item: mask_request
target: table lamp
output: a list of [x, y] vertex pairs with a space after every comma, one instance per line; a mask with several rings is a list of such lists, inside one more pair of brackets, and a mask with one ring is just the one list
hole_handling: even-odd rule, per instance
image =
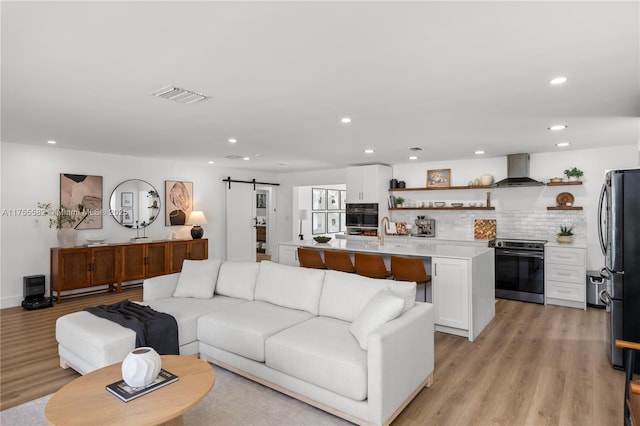
[[204, 231], [200, 225], [207, 223], [207, 219], [202, 211], [192, 211], [189, 215], [185, 225], [194, 225], [191, 230], [191, 235], [193, 239], [200, 239], [203, 237]]
[[301, 210], [298, 210], [298, 214], [300, 226], [299, 235], [298, 235], [300, 240], [302, 240], [304, 239], [302, 231], [302, 221], [307, 219], [307, 210], [303, 209], [299, 209]]

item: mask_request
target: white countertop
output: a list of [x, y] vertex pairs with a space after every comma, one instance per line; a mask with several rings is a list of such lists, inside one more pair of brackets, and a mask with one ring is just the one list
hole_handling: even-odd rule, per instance
[[385, 254], [389, 255], [394, 254], [401, 255], [427, 257], [440, 257], [464, 259], [470, 259], [494, 249], [483, 247], [448, 244], [440, 244], [436, 241], [430, 241], [424, 238], [412, 238], [405, 241], [392, 240], [386, 239], [384, 245], [378, 245], [376, 242], [333, 239], [327, 243], [318, 243], [312, 240], [298, 240], [278, 243], [282, 245], [309, 247], [321, 249], [331, 249]]
[[587, 245], [586, 241], [582, 240], [575, 240], [571, 243], [558, 243], [558, 242], [554, 240], [550, 240], [544, 245], [547, 247], [551, 247], [572, 248], [577, 248], [586, 249]]

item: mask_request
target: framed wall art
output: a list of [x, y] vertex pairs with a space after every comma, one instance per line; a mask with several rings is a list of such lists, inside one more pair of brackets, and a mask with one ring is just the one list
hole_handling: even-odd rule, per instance
[[312, 188], [312, 210], [327, 210], [327, 200], [326, 196], [327, 190], [323, 188]]
[[340, 208], [340, 190], [332, 189], [327, 189], [327, 209], [330, 210], [339, 210]]
[[315, 235], [321, 234], [325, 234], [327, 231], [326, 217], [327, 213], [323, 212], [312, 212], [312, 234]]
[[121, 223], [125, 225], [133, 224], [133, 209], [124, 209], [122, 212], [122, 216]]
[[165, 181], [165, 226], [185, 225], [186, 220], [193, 209], [193, 182], [177, 181]]
[[451, 184], [451, 169], [439, 169], [435, 170], [427, 170], [427, 187], [449, 187]]
[[121, 195], [121, 206], [124, 207], [133, 207], [133, 200], [134, 196], [133, 192], [122, 192]]
[[340, 210], [346, 210], [346, 190], [340, 190]]
[[266, 194], [256, 194], [256, 208], [266, 208]]
[[102, 229], [102, 210], [103, 206], [102, 197], [102, 176], [60, 173], [60, 206], [77, 214], [81, 217], [74, 225], [75, 229]]
[[328, 213], [327, 214], [327, 233], [335, 233], [340, 232], [340, 213], [338, 212], [330, 212]]

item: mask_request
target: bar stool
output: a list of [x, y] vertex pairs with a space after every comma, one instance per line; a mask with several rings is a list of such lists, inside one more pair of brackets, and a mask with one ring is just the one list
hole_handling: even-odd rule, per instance
[[356, 271], [351, 260], [349, 253], [344, 251], [330, 250], [324, 250], [324, 259], [327, 269], [351, 273], [355, 273]]
[[322, 259], [319, 250], [300, 247], [299, 246], [297, 250], [298, 256], [298, 260], [301, 267], [320, 269], [327, 269]]
[[424, 266], [423, 259], [418, 257], [392, 256], [390, 257], [391, 261], [391, 273], [396, 281], [407, 281], [414, 282], [425, 285], [425, 303], [427, 294], [426, 289], [426, 283], [431, 281], [430, 277], [427, 273]]
[[391, 273], [386, 268], [382, 255], [378, 254], [369, 254], [357, 252], [355, 254], [355, 269], [357, 274], [372, 278], [379, 278], [383, 279], [391, 276]]

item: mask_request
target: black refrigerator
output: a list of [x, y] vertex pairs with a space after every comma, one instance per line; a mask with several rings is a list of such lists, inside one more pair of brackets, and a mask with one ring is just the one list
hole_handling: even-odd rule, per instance
[[608, 315], [608, 349], [612, 365], [617, 368], [624, 368], [623, 350], [615, 347], [615, 340], [619, 339], [640, 342], [640, 169], [628, 169], [607, 171], [599, 202], [599, 234], [601, 247], [605, 258], [605, 265], [600, 274], [608, 280], [607, 291], [601, 297], [610, 307]]

